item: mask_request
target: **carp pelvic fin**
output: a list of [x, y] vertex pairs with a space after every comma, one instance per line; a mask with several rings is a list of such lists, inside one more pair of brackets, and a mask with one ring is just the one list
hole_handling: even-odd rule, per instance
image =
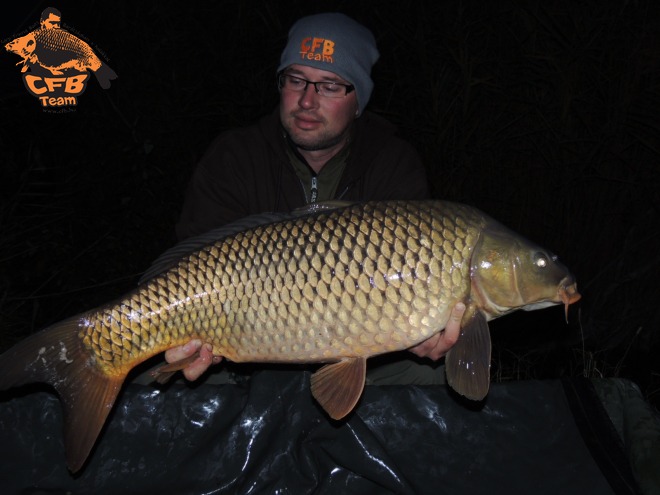
[[64, 433], [67, 464], [72, 473], [78, 471], [85, 462], [102, 428], [123, 383], [125, 376], [115, 377], [106, 375], [94, 364], [92, 355], [83, 345], [78, 336], [79, 328], [79, 316], [56, 324], [37, 333], [20, 342], [0, 356], [0, 390], [31, 383], [47, 383], [56, 389], [63, 407]]
[[488, 325], [485, 317], [477, 311], [461, 329], [459, 339], [446, 355], [445, 365], [448, 384], [457, 392], [469, 399], [477, 401], [482, 400], [488, 393], [490, 381], [491, 340]]
[[336, 420], [341, 419], [352, 411], [359, 399], [364, 388], [366, 377], [366, 358], [347, 358], [337, 363], [325, 365], [313, 374], [311, 378], [311, 390], [314, 397], [328, 414], [332, 418]]

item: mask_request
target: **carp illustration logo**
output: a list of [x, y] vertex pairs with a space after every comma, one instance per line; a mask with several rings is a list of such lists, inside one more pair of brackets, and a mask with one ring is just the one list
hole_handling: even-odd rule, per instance
[[102, 62], [87, 43], [61, 27], [61, 14], [59, 10], [50, 7], [41, 12], [40, 27], [4, 45], [6, 50], [23, 58], [16, 65], [22, 64], [21, 72], [25, 86], [29, 93], [36, 97], [44, 108], [76, 107], [78, 103], [78, 97], [84, 93], [90, 76], [89, 71], [94, 74], [101, 88], [106, 89], [110, 87], [110, 82], [119, 76], [106, 64]]

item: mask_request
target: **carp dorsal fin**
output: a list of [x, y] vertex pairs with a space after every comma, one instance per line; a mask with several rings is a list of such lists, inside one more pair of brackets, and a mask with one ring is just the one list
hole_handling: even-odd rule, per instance
[[332, 200], [307, 205], [296, 209], [291, 212], [268, 212], [250, 215], [220, 227], [212, 229], [203, 234], [186, 239], [167, 250], [157, 258], [139, 279], [138, 285], [142, 284], [176, 265], [180, 259], [208, 245], [247, 230], [275, 223], [318, 214], [354, 204], [354, 202]]
[[332, 418], [338, 420], [350, 413], [358, 401], [364, 388], [366, 377], [366, 358], [346, 358], [341, 361], [323, 366], [311, 376], [311, 390], [314, 397], [328, 414]]
[[138, 281], [138, 285], [141, 284], [175, 266], [180, 259], [210, 244], [243, 231], [269, 224], [292, 219], [298, 216], [291, 213], [284, 213], [268, 212], [270, 213], [253, 214], [217, 228], [212, 229], [203, 234], [186, 239], [173, 246], [158, 257], [144, 273]]
[[459, 339], [446, 355], [445, 366], [448, 384], [457, 392], [469, 399], [477, 401], [482, 400], [488, 393], [490, 381], [491, 340], [488, 325], [484, 315], [476, 310], [461, 329]]
[[307, 204], [305, 206], [294, 209], [292, 213], [296, 216], [302, 216], [324, 212], [347, 207], [356, 203], [354, 201], [336, 200], [329, 200], [320, 202]]

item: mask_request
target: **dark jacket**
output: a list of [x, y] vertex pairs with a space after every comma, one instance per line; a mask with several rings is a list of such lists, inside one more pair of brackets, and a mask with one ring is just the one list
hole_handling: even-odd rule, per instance
[[[186, 192], [182, 214], [176, 228], [177, 237], [181, 240], [252, 214], [267, 212], [286, 212], [305, 205], [305, 194], [301, 183], [290, 163], [285, 148], [286, 144], [277, 109], [252, 126], [223, 133], [214, 140], [198, 165]], [[380, 116], [367, 112], [356, 120], [351, 146], [344, 173], [340, 181], [335, 199], [352, 200], [424, 199], [429, 195], [424, 168], [418, 154], [411, 145], [395, 136], [395, 127]]]

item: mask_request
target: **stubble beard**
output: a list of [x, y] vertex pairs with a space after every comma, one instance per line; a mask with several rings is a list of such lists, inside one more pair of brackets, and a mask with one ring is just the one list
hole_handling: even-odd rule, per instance
[[292, 141], [295, 145], [298, 148], [305, 151], [317, 151], [331, 148], [339, 144], [344, 137], [344, 133], [336, 136], [321, 136], [316, 139], [310, 140], [302, 140], [290, 135]]
[[290, 125], [285, 124], [284, 127], [291, 140], [296, 147], [304, 151], [317, 151], [331, 148], [342, 142], [349, 133], [350, 126], [342, 132], [338, 134], [331, 134], [325, 131], [316, 136], [305, 136], [303, 131], [293, 132]]

